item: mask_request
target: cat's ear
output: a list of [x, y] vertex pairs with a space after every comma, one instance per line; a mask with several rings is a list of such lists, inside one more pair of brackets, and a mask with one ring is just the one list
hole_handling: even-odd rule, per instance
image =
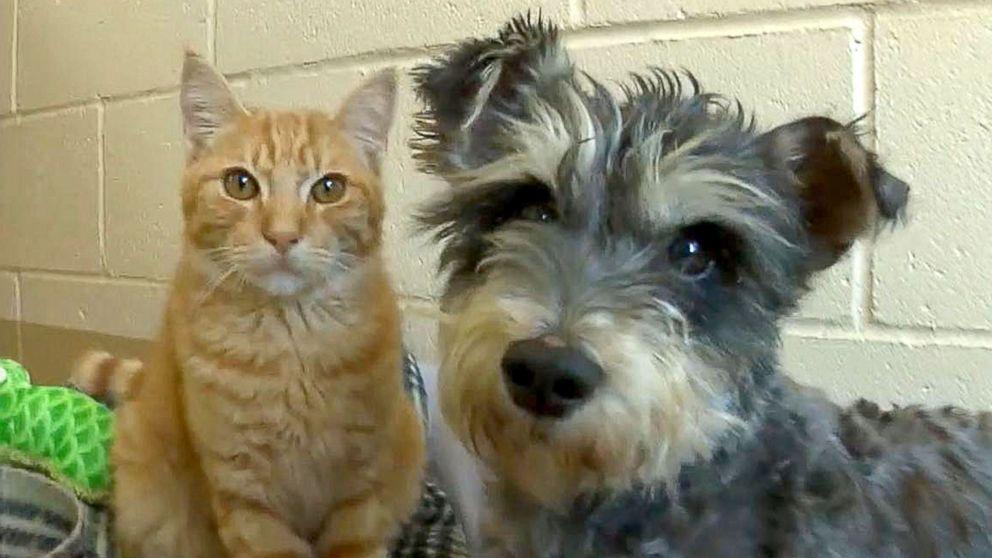
[[202, 56], [187, 50], [182, 72], [180, 102], [182, 111], [184, 132], [190, 156], [194, 157], [208, 145], [220, 130], [237, 118], [248, 112], [236, 98], [226, 80]]
[[368, 167], [378, 172], [386, 150], [388, 134], [394, 118], [397, 92], [397, 75], [395, 69], [387, 69], [377, 73], [367, 80], [348, 96], [339, 110], [337, 118], [342, 130], [350, 139]]

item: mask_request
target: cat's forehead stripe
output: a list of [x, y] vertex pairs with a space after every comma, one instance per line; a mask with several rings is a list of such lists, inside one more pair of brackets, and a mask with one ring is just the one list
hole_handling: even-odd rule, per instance
[[329, 156], [333, 146], [329, 136], [331, 128], [325, 123], [317, 121], [322, 117], [315, 114], [284, 113], [269, 111], [265, 111], [252, 115], [257, 121], [246, 138], [246, 159], [259, 170], [270, 170], [279, 165], [290, 164], [309, 170], [316, 170], [329, 163]]

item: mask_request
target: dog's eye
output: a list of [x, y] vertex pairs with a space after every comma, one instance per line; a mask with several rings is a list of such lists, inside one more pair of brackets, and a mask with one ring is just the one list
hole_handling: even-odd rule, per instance
[[733, 269], [735, 247], [737, 243], [735, 236], [720, 226], [712, 223], [699, 223], [681, 229], [670, 243], [668, 249], [668, 257], [671, 264], [680, 275], [693, 280], [698, 280], [712, 275], [715, 270], [728, 271]]
[[557, 219], [557, 214], [554, 208], [549, 205], [543, 204], [537, 204], [525, 207], [521, 212], [521, 218], [532, 221], [541, 222], [550, 222]]
[[669, 259], [679, 273], [688, 278], [697, 279], [707, 276], [714, 268], [716, 263], [700, 239], [687, 236], [679, 236], [669, 246]]

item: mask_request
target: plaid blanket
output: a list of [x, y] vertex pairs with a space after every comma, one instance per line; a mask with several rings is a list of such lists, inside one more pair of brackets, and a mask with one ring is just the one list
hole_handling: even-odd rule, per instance
[[106, 511], [87, 506], [77, 499], [71, 490], [54, 482], [41, 474], [6, 466], [0, 466], [0, 558], [35, 558], [39, 557], [64, 558], [93, 558], [113, 556], [108, 542], [108, 519]]
[[[108, 510], [85, 505], [68, 489], [39, 474], [6, 466], [0, 466], [0, 558], [110, 558], [114, 555]], [[409, 522], [404, 526], [391, 554], [393, 558], [467, 558], [463, 532], [445, 494], [434, 483], [426, 482], [419, 508]], [[420, 370], [411, 354], [404, 361], [405, 384], [427, 426], [429, 420], [425, 388]]]

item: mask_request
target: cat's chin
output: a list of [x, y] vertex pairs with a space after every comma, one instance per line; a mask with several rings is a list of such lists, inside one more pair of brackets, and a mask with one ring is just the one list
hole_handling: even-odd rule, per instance
[[271, 296], [281, 298], [292, 297], [300, 294], [307, 288], [307, 283], [304, 278], [295, 273], [289, 271], [277, 270], [265, 274], [261, 276], [252, 278], [252, 282], [259, 288]]

